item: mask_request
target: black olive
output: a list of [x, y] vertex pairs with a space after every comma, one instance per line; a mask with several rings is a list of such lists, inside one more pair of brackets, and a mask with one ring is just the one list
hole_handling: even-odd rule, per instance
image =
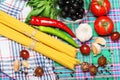
[[62, 11], [61, 14], [62, 17], [65, 18], [67, 17], [67, 13], [64, 11]]
[[83, 14], [79, 13], [76, 13], [76, 17], [77, 15], [78, 19], [82, 19], [83, 18]]
[[70, 3], [72, 4], [77, 1], [73, 0], [70, 0]]
[[80, 8], [78, 12], [82, 14], [84, 14], [85, 11], [84, 8]]
[[71, 16], [72, 21], [73, 20], [77, 20], [78, 19], [76, 15], [72, 15], [74, 16]]
[[78, 0], [78, 2], [81, 7], [84, 6], [84, 1], [82, 0]]
[[[84, 2], [83, 0], [59, 0], [59, 5], [61, 9], [61, 15], [64, 19], [65, 18], [67, 17], [73, 19], [71, 20], [75, 20], [83, 18], [84, 10], [83, 6]], [[75, 13], [79, 13], [79, 15], [78, 15]]]
[[66, 4], [70, 4], [70, 1], [68, 0], [66, 0], [65, 4], [66, 2]]
[[79, 9], [81, 7], [78, 2], [74, 2], [73, 5], [74, 10], [75, 9]]
[[66, 12], [68, 12], [70, 8], [69, 6], [64, 6], [64, 8], [62, 10]]
[[70, 14], [75, 14], [76, 12], [76, 10], [74, 8], [70, 8]]
[[59, 0], [58, 3], [59, 7], [61, 8], [65, 7], [63, 6], [65, 5], [63, 0]]
[[83, 14], [79, 14], [78, 17], [80, 19], [84, 18], [83, 17]]

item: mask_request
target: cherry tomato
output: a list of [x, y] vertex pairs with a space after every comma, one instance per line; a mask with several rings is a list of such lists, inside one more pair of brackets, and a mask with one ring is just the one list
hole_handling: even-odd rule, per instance
[[30, 56], [28, 51], [26, 50], [21, 50], [20, 53], [20, 57], [22, 57], [24, 59], [28, 59]]
[[83, 55], [89, 55], [90, 53], [90, 47], [88, 45], [84, 44], [83, 43], [81, 47], [80, 45], [80, 50]]
[[118, 41], [120, 37], [120, 36], [119, 32], [113, 32], [111, 35], [111, 40], [114, 41]]
[[38, 77], [43, 75], [44, 73], [44, 72], [43, 68], [40, 67], [36, 67], [35, 71], [34, 72], [35, 76], [39, 76]]
[[95, 20], [94, 27], [96, 31], [99, 35], [103, 36], [111, 34], [111, 32], [112, 32], [114, 28], [114, 24], [112, 20], [108, 17], [106, 16], [102, 16], [100, 17]]
[[109, 0], [92, 0], [90, 7], [92, 13], [96, 16], [102, 16], [107, 14], [110, 10], [111, 6]]

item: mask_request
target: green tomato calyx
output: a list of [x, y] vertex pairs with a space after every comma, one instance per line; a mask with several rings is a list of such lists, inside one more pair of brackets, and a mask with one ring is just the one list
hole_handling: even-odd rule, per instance
[[108, 28], [109, 22], [102, 22], [102, 26], [104, 27], [107, 32], [108, 30]]
[[103, 6], [104, 2], [104, 0], [97, 0], [97, 3], [101, 6]]

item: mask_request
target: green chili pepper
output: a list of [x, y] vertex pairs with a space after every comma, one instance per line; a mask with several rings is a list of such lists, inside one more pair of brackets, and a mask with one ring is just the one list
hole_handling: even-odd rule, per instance
[[43, 32], [51, 34], [56, 36], [67, 42], [73, 46], [77, 48], [80, 46], [76, 43], [75, 39], [74, 41], [72, 37], [68, 35], [64, 32], [58, 29], [50, 27], [42, 26], [34, 26], [35, 28]]

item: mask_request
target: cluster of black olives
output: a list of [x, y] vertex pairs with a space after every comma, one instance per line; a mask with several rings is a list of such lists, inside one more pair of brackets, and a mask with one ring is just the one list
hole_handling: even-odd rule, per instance
[[61, 10], [61, 17], [64, 18], [70, 18], [72, 20], [82, 19], [85, 11], [84, 8], [84, 1], [82, 0], [59, 0], [58, 4], [59, 2], [59, 6]]

